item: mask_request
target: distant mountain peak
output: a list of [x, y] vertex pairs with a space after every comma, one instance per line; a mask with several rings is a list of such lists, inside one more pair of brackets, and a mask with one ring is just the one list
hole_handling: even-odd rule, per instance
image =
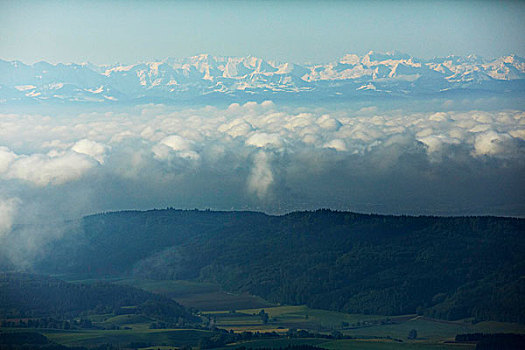
[[[476, 55], [461, 56], [453, 55], [425, 60], [397, 51], [382, 52], [370, 51], [364, 56], [348, 53], [338, 60], [328, 64], [302, 65], [291, 62], [274, 62], [250, 55], [243, 57], [219, 57], [204, 53], [185, 58], [174, 58], [131, 64], [97, 65], [90, 63], [51, 64], [43, 61], [30, 65], [17, 61], [0, 61], [0, 103], [99, 102], [117, 101], [132, 103], [136, 102], [159, 101], [165, 103], [206, 98], [251, 99], [258, 97], [262, 99], [297, 98], [312, 96], [323, 98], [336, 95], [339, 99], [351, 96], [395, 96], [441, 94], [452, 89], [461, 91], [510, 92], [521, 94], [525, 91], [525, 59], [516, 55], [509, 55], [488, 61]], [[57, 95], [55, 86], [68, 86]], [[21, 86], [33, 86], [31, 90], [16, 88]], [[104, 99], [98, 91], [104, 85]]]

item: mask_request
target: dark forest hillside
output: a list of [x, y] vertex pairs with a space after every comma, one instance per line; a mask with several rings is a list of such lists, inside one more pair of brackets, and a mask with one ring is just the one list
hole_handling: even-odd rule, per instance
[[311, 307], [359, 313], [372, 313], [392, 315], [417, 312], [438, 318], [453, 319], [472, 317], [478, 320], [525, 321], [525, 220], [493, 217], [415, 217], [370, 215], [320, 210], [313, 212], [297, 212], [282, 216], [273, 216], [251, 212], [184, 211], [169, 209], [163, 210], [119, 212], [90, 216], [83, 219], [78, 232], [72, 232], [47, 247], [50, 253], [35, 266], [37, 271], [48, 273], [78, 273], [95, 277], [130, 275], [158, 279], [196, 279], [218, 282], [227, 290], [249, 292], [275, 302], [294, 304], [306, 304]]
[[195, 322], [199, 320], [182, 306], [171, 299], [135, 288], [106, 283], [82, 284], [74, 284], [50, 277], [32, 274], [20, 273], [0, 273], [0, 318], [6, 319], [13, 318], [46, 318], [51, 317], [60, 320], [66, 320], [80, 316], [85, 316], [91, 313], [139, 314], [169, 322], [175, 322], [182, 320], [189, 322]]

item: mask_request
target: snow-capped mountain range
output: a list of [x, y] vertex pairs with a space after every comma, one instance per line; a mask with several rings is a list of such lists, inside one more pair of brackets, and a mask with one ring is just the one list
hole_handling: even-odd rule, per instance
[[319, 65], [303, 65], [270, 61], [254, 57], [216, 57], [204, 54], [182, 59], [169, 58], [161, 61], [123, 65], [99, 66], [87, 63], [81, 64], [52, 64], [42, 61], [29, 66], [21, 62], [0, 60], [0, 104], [36, 102], [41, 103], [47, 102], [166, 103], [181, 101], [224, 99], [228, 100], [259, 99], [292, 99], [298, 97], [345, 99], [363, 96], [428, 96], [475, 92], [503, 94], [523, 94], [525, 90], [525, 58], [514, 55], [488, 60], [475, 56], [452, 56], [423, 60], [399, 52], [377, 53], [372, 51], [363, 56], [348, 54], [335, 62]]

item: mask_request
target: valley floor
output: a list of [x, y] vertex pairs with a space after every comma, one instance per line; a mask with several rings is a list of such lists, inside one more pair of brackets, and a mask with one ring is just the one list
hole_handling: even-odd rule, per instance
[[[472, 320], [448, 321], [433, 319], [415, 315], [392, 316], [353, 314], [314, 309], [304, 306], [274, 305], [260, 298], [246, 294], [238, 295], [222, 291], [217, 285], [190, 281], [161, 281], [130, 279], [112, 280], [113, 283], [130, 285], [153, 292], [167, 295], [187, 307], [197, 309], [208, 329], [151, 329], [153, 320], [135, 315], [121, 315], [105, 314], [89, 316], [94, 325], [106, 328], [89, 330], [84, 329], [70, 330], [1, 328], [0, 332], [33, 331], [43, 334], [52, 341], [62, 345], [91, 347], [108, 343], [123, 347], [159, 349], [168, 349], [184, 347], [198, 347], [201, 338], [213, 335], [212, 328], [222, 329], [235, 333], [251, 332], [258, 335], [253, 339], [226, 345], [220, 349], [235, 349], [242, 346], [249, 348], [271, 347], [278, 348], [290, 345], [308, 344], [331, 350], [344, 349], [474, 349], [475, 343], [454, 343], [456, 334], [477, 333], [518, 333], [525, 334], [525, 326], [519, 324], [496, 322], [482, 322], [473, 324]], [[417, 339], [408, 339], [408, 334], [412, 329], [417, 331]], [[90, 280], [76, 280], [75, 282], [90, 283]], [[330, 340], [321, 336], [331, 336]], [[108, 330], [113, 326], [118, 329]]]

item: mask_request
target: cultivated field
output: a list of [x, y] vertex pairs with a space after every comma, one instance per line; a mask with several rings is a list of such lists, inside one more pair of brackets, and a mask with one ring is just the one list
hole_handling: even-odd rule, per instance
[[[329, 350], [348, 349], [473, 349], [475, 345], [451, 343], [457, 334], [470, 333], [525, 333], [525, 326], [517, 324], [497, 322], [481, 322], [474, 325], [471, 320], [449, 321], [432, 319], [414, 315], [393, 316], [352, 314], [314, 309], [305, 306], [275, 305], [257, 297], [245, 294], [238, 295], [222, 291], [217, 285], [192, 281], [160, 281], [133, 279], [111, 279], [112, 283], [129, 285], [168, 296], [188, 307], [198, 309], [204, 325], [210, 328], [216, 327], [237, 333], [247, 332], [258, 333], [276, 332], [282, 335], [278, 339], [259, 339], [235, 343], [221, 348], [230, 350], [242, 346], [249, 348], [274, 347], [278, 348], [293, 344], [305, 344], [316, 345]], [[93, 346], [110, 343], [124, 347], [132, 345], [136, 348], [167, 349], [185, 346], [197, 347], [201, 338], [211, 336], [214, 332], [204, 329], [150, 329], [155, 320], [139, 315], [94, 314], [87, 316], [94, 325], [106, 328], [89, 330], [66, 330], [32, 329], [43, 334], [53, 341], [68, 346]], [[301, 330], [327, 335], [346, 336], [353, 339], [327, 339], [307, 337], [295, 338], [289, 336]], [[417, 340], [408, 340], [408, 334], [414, 328], [417, 332]], [[266, 323], [260, 315], [262, 309], [268, 316]], [[95, 280], [76, 280], [75, 282], [89, 283]], [[18, 331], [11, 328], [5, 328], [1, 331]], [[19, 331], [31, 330], [26, 328]]]

